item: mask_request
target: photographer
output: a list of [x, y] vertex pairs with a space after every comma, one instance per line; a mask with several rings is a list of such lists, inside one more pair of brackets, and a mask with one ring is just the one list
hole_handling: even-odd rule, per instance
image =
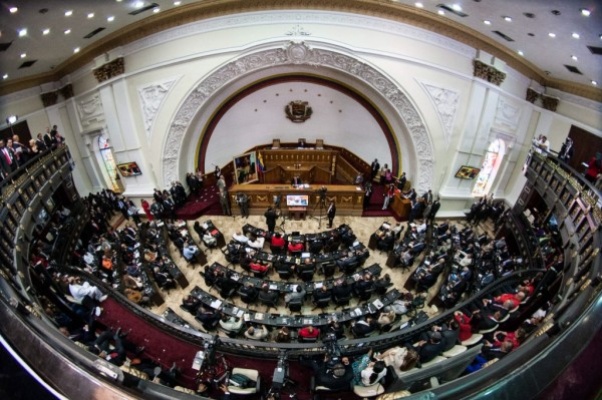
[[274, 232], [277, 218], [278, 218], [278, 214], [275, 209], [270, 206], [266, 211], [264, 215], [266, 219], [266, 223], [268, 227], [268, 232]]

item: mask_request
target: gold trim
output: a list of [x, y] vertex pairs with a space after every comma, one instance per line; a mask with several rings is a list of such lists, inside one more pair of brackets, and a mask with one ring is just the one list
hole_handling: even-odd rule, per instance
[[220, 16], [251, 12], [278, 10], [313, 10], [352, 13], [386, 19], [408, 24], [444, 35], [474, 48], [482, 50], [504, 61], [510, 67], [543, 85], [596, 101], [602, 101], [602, 90], [576, 83], [548, 78], [542, 70], [516, 53], [484, 35], [452, 20], [411, 6], [378, 0], [209, 0], [185, 5], [151, 16], [139, 22], [127, 26], [99, 40], [79, 53], [67, 59], [50, 72], [27, 77], [0, 85], [0, 96], [50, 82], [57, 81], [94, 60], [97, 56], [108, 52], [116, 48], [156, 33], [185, 24]]

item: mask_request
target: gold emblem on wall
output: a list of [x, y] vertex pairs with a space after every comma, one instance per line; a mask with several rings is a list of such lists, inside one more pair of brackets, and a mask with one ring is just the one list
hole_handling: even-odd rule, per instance
[[295, 123], [300, 123], [304, 122], [311, 117], [313, 111], [311, 107], [309, 106], [307, 101], [298, 100], [289, 102], [285, 107], [285, 112], [288, 119]]

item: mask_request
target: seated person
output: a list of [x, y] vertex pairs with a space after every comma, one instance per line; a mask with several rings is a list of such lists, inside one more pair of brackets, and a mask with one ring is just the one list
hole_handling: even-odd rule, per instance
[[345, 336], [344, 326], [339, 323], [339, 322], [332, 320], [331, 320], [326, 328], [325, 333], [326, 335], [330, 334], [334, 334], [336, 336], [337, 340], [340, 339], [344, 338]]
[[217, 310], [203, 306], [197, 311], [197, 313], [195, 317], [202, 325], [205, 330], [212, 330], [216, 328], [221, 318], [221, 313]]
[[454, 314], [454, 318], [459, 326], [459, 334], [458, 339], [462, 342], [467, 340], [472, 337], [472, 333], [471, 318], [460, 311], [456, 311]]
[[420, 362], [424, 364], [432, 360], [441, 354], [446, 344], [444, 339], [440, 332], [436, 331], [432, 331], [422, 335], [423, 338], [413, 348], [418, 352], [419, 356]]
[[239, 295], [242, 297], [246, 297], [248, 300], [252, 300], [258, 297], [258, 289], [250, 282], [249, 282], [239, 289]]
[[330, 300], [331, 296], [330, 290], [328, 289], [326, 285], [323, 285], [319, 290], [315, 290], [313, 293], [313, 301], [314, 305], [323, 304], [322, 302], [326, 302], [326, 299]]
[[244, 244], [246, 244], [249, 240], [249, 238], [241, 232], [239, 231], [238, 231], [233, 234], [233, 239], [238, 242]]
[[385, 326], [390, 325], [395, 321], [396, 317], [397, 316], [395, 312], [391, 307], [387, 306], [385, 307], [384, 307], [379, 316], [377, 320], [378, 324], [381, 328]]
[[256, 340], [261, 340], [265, 339], [268, 335], [268, 331], [266, 327], [263, 325], [258, 326], [260, 327], [254, 327], [252, 326], [247, 329], [244, 334], [246, 338]]
[[95, 286], [90, 285], [87, 281], [82, 282], [81, 277], [69, 276], [67, 281], [70, 294], [78, 304], [81, 304], [85, 297], [88, 297], [96, 302], [100, 302], [104, 301], [108, 297], [105, 295]]
[[243, 321], [242, 319], [234, 316], [229, 316], [225, 315], [220, 319], [219, 324], [222, 329], [228, 333], [238, 333], [242, 327]]
[[215, 247], [217, 244], [217, 239], [213, 236], [212, 236], [210, 232], [207, 231], [203, 234], [202, 239], [203, 243], [208, 247]]
[[511, 341], [504, 341], [496, 345], [486, 341], [485, 342], [481, 350], [481, 354], [482, 354], [488, 362], [494, 359], [500, 359], [510, 353], [513, 349], [513, 345]]
[[252, 236], [248, 241], [246, 245], [259, 250], [261, 250], [262, 249], [265, 241], [265, 238], [263, 237], [258, 237], [260, 236], [254, 237]]
[[[126, 360], [126, 350], [136, 354], [140, 353], [145, 349], [141, 348], [137, 348], [131, 343], [125, 340], [127, 333], [122, 333], [120, 327], [115, 333], [110, 330], [105, 331], [98, 336], [89, 350], [100, 357], [117, 366], [121, 366]], [[110, 347], [111, 340], [113, 343], [113, 348]]]
[[284, 248], [285, 245], [285, 241], [281, 234], [277, 232], [277, 233], [274, 234], [271, 239], [271, 246], [275, 247]]
[[261, 290], [259, 293], [259, 300], [264, 304], [277, 304], [278, 300], [278, 292], [270, 290], [268, 285], [269, 284], [265, 283], [262, 286]]
[[188, 242], [185, 242], [185, 243], [182, 249], [182, 254], [185, 259], [189, 262], [191, 262], [195, 260], [200, 251], [198, 247], [195, 245]]
[[291, 339], [291, 337], [289, 329], [285, 326], [282, 326], [277, 332], [275, 336], [274, 341], [278, 343], [290, 343]]
[[375, 359], [384, 361], [387, 366], [393, 366], [398, 373], [407, 371], [415, 367], [419, 360], [419, 355], [415, 350], [397, 346], [389, 349], [382, 353], [375, 356]]
[[299, 339], [316, 339], [319, 337], [320, 333], [319, 329], [313, 327], [313, 326], [309, 325], [309, 326], [301, 328], [298, 332], [298, 335]]
[[187, 295], [182, 301], [182, 303], [179, 307], [183, 309], [194, 315], [196, 315], [197, 312], [202, 303], [201, 303], [200, 299], [197, 298], [191, 295]]
[[361, 279], [354, 283], [354, 291], [358, 297], [362, 298], [362, 297], [367, 295], [373, 288], [374, 284], [372, 274], [366, 272]]
[[375, 331], [378, 327], [377, 322], [371, 317], [366, 317], [364, 320], [363, 316], [361, 319], [352, 322], [351, 330], [356, 338], [361, 338], [365, 337]]
[[349, 298], [351, 295], [351, 288], [348, 283], [344, 280], [338, 280], [336, 281], [332, 290], [332, 293], [335, 300], [340, 299]]
[[521, 302], [523, 301], [525, 297], [525, 293], [519, 291], [519, 292], [515, 294], [513, 293], [505, 293], [499, 296], [494, 298], [494, 301], [499, 304], [505, 305], [507, 301], [512, 303], [512, 305], [510, 309], [513, 309], [520, 306]]
[[288, 244], [288, 251], [291, 253], [299, 253], [303, 251], [304, 249], [304, 244], [301, 242], [297, 241], [293, 241]]
[[153, 268], [153, 276], [156, 282], [159, 287], [167, 289], [176, 287], [176, 284], [172, 277], [166, 271], [162, 270], [158, 265]]
[[353, 369], [349, 361], [348, 357], [343, 357], [338, 361], [330, 359], [328, 355], [326, 355], [323, 361], [313, 360], [309, 362], [315, 377], [315, 382], [316, 386], [321, 386], [326, 388], [331, 391], [340, 391], [349, 390], [351, 382], [353, 381], [354, 376]]
[[305, 297], [306, 293], [305, 289], [301, 285], [297, 285], [295, 289], [291, 292], [286, 294], [285, 297], [285, 302], [287, 305], [293, 300], [299, 300], [303, 301]]
[[293, 186], [297, 186], [302, 184], [302, 181], [299, 175], [295, 175], [291, 180], [291, 185]]
[[256, 260], [250, 262], [249, 267], [250, 271], [256, 273], [260, 274], [264, 274], [268, 272], [269, 268], [270, 267], [266, 264], [262, 263], [261, 261]]
[[374, 288], [376, 293], [380, 295], [384, 295], [389, 287], [393, 285], [392, 284], [391, 279], [389, 274], [385, 274], [384, 276], [378, 279], [374, 282]]
[[372, 349], [366, 354], [353, 363], [353, 369], [355, 373], [354, 382], [356, 385], [369, 386], [374, 385], [382, 380], [385, 376], [387, 372], [385, 361], [380, 360], [376, 362], [372, 361]]

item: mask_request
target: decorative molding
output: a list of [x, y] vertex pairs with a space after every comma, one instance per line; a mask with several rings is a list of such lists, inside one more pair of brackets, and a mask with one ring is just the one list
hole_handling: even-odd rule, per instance
[[105, 120], [104, 112], [99, 93], [93, 93], [87, 97], [76, 102], [77, 109], [80, 122], [83, 127], [88, 127], [96, 122], [100, 122]]
[[163, 81], [164, 82], [150, 84], [146, 86], [138, 88], [138, 92], [140, 103], [147, 139], [151, 138], [154, 121], [169, 91], [176, 81], [175, 77], [174, 79]]
[[506, 73], [497, 69], [493, 66], [485, 63], [477, 59], [473, 59], [473, 75], [478, 78], [485, 80], [498, 86], [502, 84], [506, 77]]
[[581, 106], [596, 112], [602, 113], [602, 102], [594, 101], [590, 99], [558, 90], [550, 87], [545, 88], [546, 93], [555, 97], [562, 101]]
[[531, 88], [527, 88], [526, 95], [526, 100], [529, 102], [534, 104], [537, 99], [539, 99], [540, 95], [541, 94]]
[[286, 32], [285, 35], [290, 36], [307, 36], [311, 35], [311, 33], [305, 30], [301, 25], [297, 24], [296, 23], [291, 30]]
[[542, 103], [542, 107], [545, 109], [555, 112], [557, 109], [559, 103], [559, 99], [555, 97], [548, 96], [548, 95], [543, 94], [539, 97], [541, 97]]
[[[178, 180], [177, 167], [184, 137], [189, 130], [196, 114], [205, 101], [227, 83], [239, 77], [268, 67], [301, 64], [329, 68], [352, 76], [373, 88], [397, 110], [410, 135], [417, 161], [416, 172], [417, 190], [426, 192], [432, 183], [433, 171], [433, 148], [425, 126], [418, 112], [408, 97], [387, 77], [363, 61], [346, 54], [326, 49], [311, 49], [304, 43], [289, 42], [282, 48], [263, 50], [244, 55], [224, 65], [205, 78], [183, 101], [171, 123], [163, 147], [163, 184]], [[295, 48], [294, 57], [290, 57], [291, 46]]]
[[68, 84], [67, 84], [61, 88], [59, 90], [64, 99], [66, 100], [74, 96], [73, 87], [71, 83], [70, 83]]
[[453, 130], [453, 126], [458, 106], [460, 96], [458, 92], [433, 85], [421, 82], [422, 85], [426, 90], [438, 114], [443, 129], [442, 129], [446, 145], [449, 146]]
[[500, 129], [507, 128], [508, 131], [512, 132], [516, 132], [519, 124], [522, 110], [521, 107], [509, 102], [502, 96], [500, 96], [498, 101], [496, 113], [494, 117], [493, 123], [496, 128]]
[[120, 75], [124, 74], [125, 70], [124, 59], [123, 57], [119, 57], [93, 70], [93, 73], [99, 84], [100, 83]]

